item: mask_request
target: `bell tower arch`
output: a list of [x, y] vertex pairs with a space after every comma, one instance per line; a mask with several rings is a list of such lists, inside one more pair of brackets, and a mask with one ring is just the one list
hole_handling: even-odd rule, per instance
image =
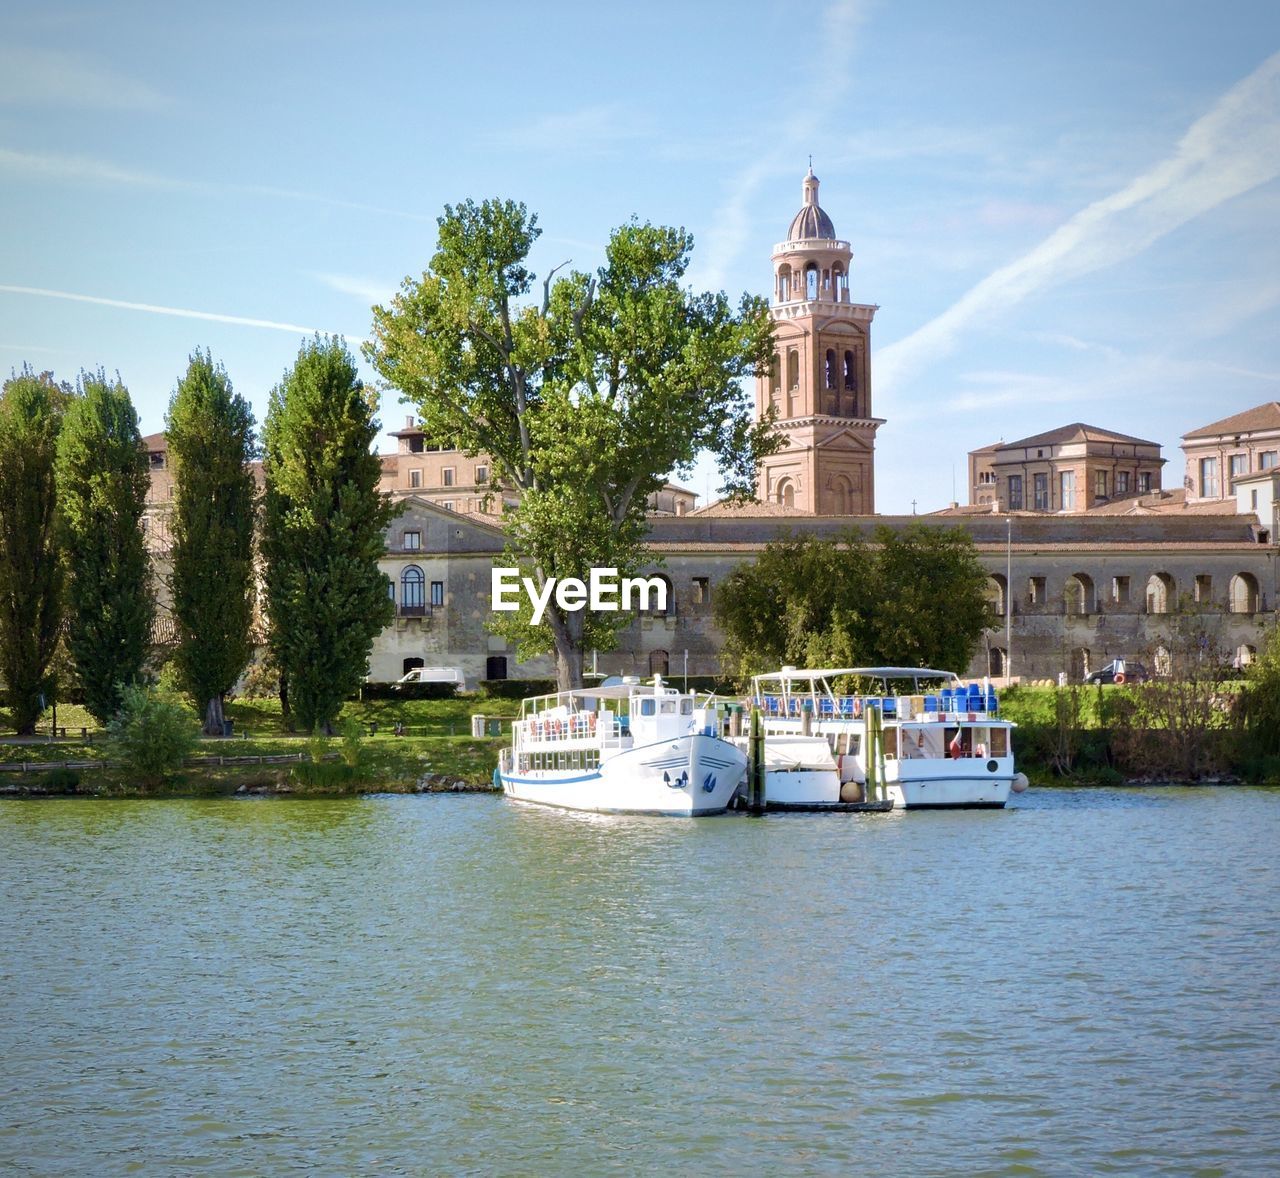
[[870, 365], [870, 328], [877, 306], [851, 302], [848, 282], [853, 249], [837, 236], [831, 219], [818, 202], [819, 181], [810, 167], [803, 181], [803, 204], [791, 222], [786, 240], [774, 246], [771, 312], [775, 329], [775, 353], [768, 373], [757, 380], [756, 406], [759, 419], [772, 409], [786, 445], [763, 463], [757, 495], [766, 501], [788, 505], [811, 514], [874, 515], [874, 437], [883, 420], [872, 416]]

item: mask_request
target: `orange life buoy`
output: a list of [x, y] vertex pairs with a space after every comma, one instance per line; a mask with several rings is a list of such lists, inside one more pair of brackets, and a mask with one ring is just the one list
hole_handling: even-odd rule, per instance
[[1114, 683], [1118, 685], [1124, 684], [1125, 680], [1125, 673], [1122, 671], [1117, 671], [1114, 676]]

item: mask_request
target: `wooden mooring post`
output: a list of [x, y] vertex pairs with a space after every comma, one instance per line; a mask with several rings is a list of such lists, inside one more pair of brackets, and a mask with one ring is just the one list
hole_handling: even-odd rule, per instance
[[763, 813], [766, 807], [766, 788], [765, 741], [761, 716], [758, 708], [753, 707], [751, 714], [748, 757], [748, 809], [755, 814]]

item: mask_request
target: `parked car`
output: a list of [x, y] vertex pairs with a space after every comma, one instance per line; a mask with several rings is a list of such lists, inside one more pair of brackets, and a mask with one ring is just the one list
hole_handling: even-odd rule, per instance
[[1150, 678], [1144, 664], [1118, 659], [1085, 676], [1084, 680], [1085, 684], [1118, 684], [1143, 682]]

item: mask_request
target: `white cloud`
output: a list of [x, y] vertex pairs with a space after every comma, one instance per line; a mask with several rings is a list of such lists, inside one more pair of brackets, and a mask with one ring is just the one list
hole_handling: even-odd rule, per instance
[[241, 194], [317, 204], [423, 222], [434, 221], [435, 217], [305, 191], [253, 184], [208, 183], [172, 177], [121, 167], [110, 162], [89, 157], [22, 151], [0, 148], [0, 170], [40, 179], [75, 181], [99, 184], [120, 184], [158, 189], [214, 194]]
[[139, 110], [157, 109], [167, 104], [165, 97], [145, 83], [129, 77], [104, 65], [92, 55], [74, 51], [44, 49], [9, 45], [0, 48], [0, 105]]
[[[319, 333], [333, 333], [329, 330], [263, 319], [135, 302], [49, 289], [5, 284], [0, 284], [0, 292], [70, 301], [153, 314], [282, 331], [309, 336]], [[347, 336], [348, 342], [358, 344], [366, 342], [363, 338]]]
[[801, 103], [801, 112], [790, 119], [782, 129], [762, 128], [768, 142], [774, 145], [727, 182], [728, 199], [714, 212], [710, 231], [703, 235], [700, 253], [691, 269], [690, 282], [697, 287], [720, 289], [750, 234], [750, 205], [763, 182], [774, 177], [789, 174], [800, 176], [798, 153], [805, 150], [803, 144], [816, 142], [821, 125], [820, 110], [838, 110], [853, 71], [847, 67], [854, 52], [856, 33], [868, 10], [866, 0], [836, 0], [823, 12], [822, 23], [827, 35], [823, 43], [823, 59], [830, 67], [821, 105]]
[[627, 107], [617, 104], [603, 104], [566, 112], [543, 115], [524, 124], [495, 131], [488, 137], [491, 143], [509, 149], [578, 155], [618, 149], [623, 141], [635, 139], [649, 133], [646, 125]]
[[198, 186], [184, 181], [120, 167], [109, 162], [80, 156], [65, 156], [46, 153], [23, 152], [0, 148], [0, 170], [53, 179], [85, 181], [173, 189], [191, 189]]
[[333, 290], [356, 297], [369, 306], [386, 303], [396, 293], [399, 284], [394, 282], [389, 283], [370, 278], [318, 272], [310, 272], [311, 277]]
[[877, 380], [881, 393], [950, 352], [971, 323], [988, 321], [1045, 287], [1102, 269], [1134, 256], [1191, 219], [1280, 175], [1280, 54], [1276, 54], [1220, 98], [1213, 108], [1190, 127], [1170, 156], [1117, 191], [1080, 211], [1031, 251], [982, 280], [942, 314], [880, 352], [877, 361]]

